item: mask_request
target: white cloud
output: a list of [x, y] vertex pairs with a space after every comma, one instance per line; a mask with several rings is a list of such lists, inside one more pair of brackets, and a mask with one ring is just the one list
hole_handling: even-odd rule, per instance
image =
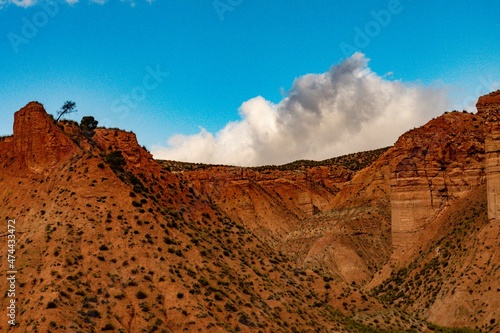
[[[0, 0], [0, 9], [7, 7], [9, 5], [14, 5], [20, 7], [27, 8], [33, 6], [42, 1], [55, 1], [70, 4], [68, 5], [73, 5], [79, 2], [79, 0]], [[88, 2], [102, 5], [108, 2], [108, 0], [88, 0]], [[137, 1], [131, 0], [120, 0], [123, 2], [129, 3], [131, 7], [135, 7]], [[156, 0], [143, 0], [149, 4], [151, 4]]]
[[328, 72], [320, 74], [308, 74], [296, 79], [286, 97], [276, 105], [259, 96], [244, 102], [239, 109], [241, 120], [227, 124], [224, 128], [215, 134], [210, 133], [202, 128], [198, 134], [189, 136], [177, 135], [169, 139], [167, 146], [154, 146], [152, 150], [155, 158], [186, 161], [250, 166], [268, 164], [280, 164], [299, 159], [325, 159], [343, 154], [377, 148], [391, 145], [406, 130], [421, 125], [435, 116], [444, 112], [449, 104], [447, 91], [440, 89], [435, 89], [390, 79], [389, 75], [379, 76], [368, 67], [368, 60], [363, 53], [356, 53], [345, 61], [331, 68]]
[[17, 6], [26, 8], [31, 6], [35, 4], [36, 2], [36, 0], [0, 0], [0, 9], [10, 4], [16, 5]]

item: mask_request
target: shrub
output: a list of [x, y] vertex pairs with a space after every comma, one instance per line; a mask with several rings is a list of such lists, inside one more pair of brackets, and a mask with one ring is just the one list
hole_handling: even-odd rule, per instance
[[109, 323], [108, 323], [100, 330], [103, 331], [111, 331], [115, 330], [115, 328], [113, 324]]
[[98, 122], [91, 116], [84, 116], [81, 121], [80, 123], [80, 127], [83, 135], [89, 139], [93, 137], [95, 133], [95, 129], [97, 128]]
[[110, 166], [112, 170], [117, 171], [123, 171], [123, 165], [125, 164], [125, 160], [120, 150], [116, 150], [109, 153], [105, 158], [105, 162]]
[[57, 308], [57, 304], [55, 302], [51, 301], [47, 303], [47, 307], [45, 308], [49, 309], [52, 309]]
[[238, 322], [249, 327], [252, 327], [256, 325], [250, 320], [249, 316], [245, 313], [241, 313], [238, 319]]
[[143, 299], [147, 298], [147, 294], [142, 291], [138, 291], [136, 294], [136, 297], [139, 299]]
[[91, 310], [89, 311], [88, 311], [87, 315], [90, 317], [95, 318], [99, 318], [101, 315], [99, 311], [97, 310]]
[[232, 302], [228, 301], [224, 306], [225, 309], [230, 312], [236, 312], [237, 310], [235, 306]]

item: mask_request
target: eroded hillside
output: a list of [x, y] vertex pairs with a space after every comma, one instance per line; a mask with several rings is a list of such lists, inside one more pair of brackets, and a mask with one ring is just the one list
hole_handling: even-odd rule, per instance
[[[32, 102], [15, 114], [14, 135], [0, 139], [0, 207], [3, 218], [16, 219], [17, 319], [19, 326], [10, 329], [25, 332], [104, 332], [315, 332], [407, 330], [444, 331], [434, 324], [498, 332], [499, 226], [495, 213], [497, 163], [496, 132], [500, 101], [500, 91], [479, 99], [478, 114], [452, 111], [402, 135], [393, 147], [318, 162], [300, 161], [283, 166], [251, 168], [200, 165], [156, 160], [136, 142], [135, 134], [114, 129], [97, 129], [93, 135], [85, 134], [75, 122], [55, 122], [39, 103]], [[6, 252], [1, 253], [1, 269], [7, 271]], [[4, 297], [0, 303], [5, 309], [10, 298]], [[0, 327], [5, 332], [10, 328], [3, 320]], [[7, 290], [5, 279], [0, 288]]]
[[[14, 136], [3, 138], [0, 143], [2, 175], [0, 195], [2, 214], [5, 218], [16, 219], [16, 321], [18, 325], [11, 330], [27, 332], [89, 332], [106, 331], [129, 332], [218, 332], [223, 331], [302, 332], [355, 331], [368, 328], [349, 316], [359, 307], [368, 309], [367, 316], [384, 314], [392, 320], [382, 327], [409, 327], [409, 322], [424, 328], [422, 321], [397, 319], [406, 318], [406, 314], [385, 309], [382, 304], [357, 287], [334, 281], [320, 272], [304, 269], [252, 229], [235, 220], [185, 177], [165, 170], [144, 150], [138, 145], [133, 134], [117, 130], [97, 129], [92, 139], [84, 136], [75, 122], [63, 122], [56, 124], [39, 103], [31, 103], [15, 114]], [[6, 253], [2, 253], [1, 270], [7, 271]], [[340, 300], [357, 306], [344, 309], [338, 305]], [[0, 323], [3, 332], [10, 328], [6, 320]], [[7, 280], [1, 280], [0, 289], [7, 290]], [[5, 309], [10, 299], [5, 297], [0, 302]]]

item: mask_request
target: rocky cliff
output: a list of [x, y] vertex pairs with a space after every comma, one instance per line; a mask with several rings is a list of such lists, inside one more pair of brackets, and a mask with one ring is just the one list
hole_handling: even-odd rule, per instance
[[10, 159], [4, 159], [4, 166], [7, 171], [22, 174], [27, 171], [39, 173], [52, 168], [71, 157], [78, 149], [75, 143], [56, 126], [52, 117], [47, 114], [41, 104], [33, 101], [14, 114], [14, 134], [11, 140], [5, 141], [1, 144], [5, 147], [3, 150]]
[[[263, 206], [304, 217], [316, 214], [315, 205], [327, 210], [329, 192], [337, 190], [332, 186], [351, 173], [341, 168], [328, 167], [305, 173], [269, 174], [262, 172], [249, 173], [249, 186], [239, 186], [241, 173], [225, 178], [215, 172], [203, 175], [214, 181], [190, 179], [188, 174], [167, 172], [138, 144], [133, 133], [100, 128], [92, 138], [85, 137], [75, 122], [54, 122], [39, 103], [30, 103], [15, 115], [14, 135], [0, 140], [0, 213], [4, 218], [16, 218], [16, 330], [30, 332], [94, 332], [98, 331], [151, 332], [205, 332], [238, 331], [242, 332], [345, 331], [368, 327], [370, 321], [383, 315], [391, 320], [383, 327], [425, 327], [423, 321], [384, 308], [382, 304], [359, 289], [338, 281], [330, 281], [327, 275], [298, 267], [294, 261], [259, 234], [256, 225], [245, 225], [244, 213], [227, 213], [206, 194], [220, 187], [221, 192], [254, 191], [241, 200], [259, 200]], [[347, 316], [359, 306], [373, 309], [357, 321]], [[6, 251], [0, 252], [0, 269], [7, 271]], [[0, 307], [5, 309], [11, 300], [6, 297], [0, 299]], [[0, 280], [0, 290], [8, 290], [7, 279]], [[0, 332], [10, 330], [4, 319], [0, 324]], [[343, 308], [342, 302], [357, 305]], [[262, 216], [255, 223], [264, 221]]]
[[419, 251], [419, 244], [425, 243], [422, 238], [429, 232], [429, 226], [433, 220], [456, 200], [462, 197], [475, 188], [485, 183], [484, 162], [484, 136], [482, 118], [478, 115], [460, 112], [451, 112], [431, 121], [422, 127], [411, 131], [401, 136], [388, 156], [390, 169], [392, 229], [392, 241], [396, 255], [405, 256], [405, 252]]
[[490, 219], [496, 219], [500, 218], [500, 90], [488, 95], [480, 97], [476, 106], [478, 111], [478, 115], [484, 119], [485, 143], [486, 163], [485, 163], [488, 193], [488, 215]]
[[[461, 269], [451, 265], [463, 274], [472, 268], [464, 262], [476, 262], [480, 253], [489, 254], [498, 236], [494, 228], [487, 238], [484, 230], [494, 227], [484, 221], [481, 214], [482, 200], [481, 189], [488, 184], [487, 196], [490, 216], [499, 210], [495, 208], [496, 177], [498, 170], [497, 128], [498, 100], [500, 92], [479, 98], [477, 114], [456, 111], [448, 112], [420, 127], [403, 134], [394, 145], [371, 164], [360, 170], [350, 172], [348, 177], [336, 178], [332, 168], [323, 177], [337, 179], [333, 187], [326, 185], [328, 202], [320, 205], [321, 199], [311, 199], [316, 209], [312, 216], [299, 209], [300, 203], [289, 198], [289, 205], [262, 206], [270, 201], [267, 193], [294, 193], [293, 187], [303, 187], [305, 177], [289, 177], [285, 183], [281, 179], [288, 173], [284, 172], [277, 174], [263, 168], [259, 172], [273, 176], [265, 180], [266, 196], [255, 192], [250, 202], [261, 202], [260, 207], [254, 204], [238, 205], [248, 194], [242, 189], [239, 194], [228, 195], [227, 189], [236, 186], [261, 186], [250, 169], [238, 168], [239, 183], [223, 182], [222, 186], [213, 185], [213, 180], [200, 178], [200, 173], [185, 172], [198, 188], [213, 187], [207, 194], [228, 211], [233, 211], [242, 223], [250, 222], [259, 227], [264, 225], [269, 234], [273, 226], [280, 226], [274, 231], [283, 236], [274, 240], [281, 250], [292, 255], [299, 266], [322, 271], [348, 283], [354, 282], [370, 288], [385, 285], [384, 279], [395, 278], [409, 265], [432, 265], [432, 253], [441, 253], [439, 244], [468, 248], [466, 252], [440, 259], [440, 265], [450, 265], [450, 261], [463, 263]], [[411, 309], [425, 317], [447, 325], [467, 325], [467, 316], [489, 328], [494, 306], [486, 300], [491, 296], [490, 292], [477, 294], [473, 302], [451, 292], [454, 281], [461, 276], [453, 270], [448, 273], [448, 279], [436, 278], [438, 285], [432, 290], [441, 297], [423, 296], [421, 290], [407, 298], [416, 305]], [[455, 234], [463, 232], [465, 224], [472, 231], [471, 244], [454, 245], [457, 241]], [[228, 179], [228, 168], [220, 167], [214, 179]], [[464, 201], [474, 205], [474, 210], [457, 214], [457, 210], [464, 209]], [[276, 207], [283, 207], [281, 218], [273, 216]], [[491, 258], [482, 269], [494, 269]], [[489, 289], [495, 278], [483, 278]], [[467, 217], [458, 223], [449, 216]], [[464, 282], [467, 290], [476, 290], [472, 284]], [[420, 270], [413, 268], [405, 272], [412, 275]], [[308, 192], [317, 190], [317, 187], [308, 185]], [[298, 175], [305, 170], [296, 169], [293, 174]], [[477, 315], [486, 310], [486, 316]], [[261, 213], [261, 219], [254, 218]], [[308, 197], [315, 198], [309, 192]]]
[[272, 242], [282, 241], [291, 230], [297, 226], [297, 222], [305, 218], [326, 210], [332, 209], [332, 200], [336, 194], [350, 178], [353, 172], [343, 167], [334, 165], [320, 167], [304, 168], [300, 170], [255, 170], [250, 168], [226, 167], [215, 167], [197, 171], [182, 173], [184, 177], [196, 187], [202, 194], [206, 195], [227, 214], [233, 219], [241, 222], [249, 229]]
[[[113, 129], [98, 129], [92, 138], [85, 137], [76, 122], [55, 122], [36, 101], [15, 113], [14, 135], [0, 139], [0, 215], [18, 219], [18, 303], [20, 330], [32, 332], [59, 331], [186, 331], [299, 332], [359, 331], [386, 332], [390, 330], [443, 331], [427, 321], [453, 326], [466, 326], [487, 332], [498, 332], [500, 232], [497, 220], [500, 128], [498, 122], [500, 91], [480, 98], [477, 113], [449, 112], [401, 136], [392, 148], [319, 162], [301, 161], [284, 166], [249, 168], [221, 166], [199, 166], [154, 160], [138, 143], [135, 134]], [[6, 262], [3, 252], [0, 263], [3, 270]], [[6, 281], [1, 281], [0, 289], [6, 290]], [[5, 297], [0, 303], [4, 309], [8, 301]], [[5, 322], [0, 322], [0, 330], [6, 329]]]
[[103, 151], [107, 153], [118, 150], [121, 151], [129, 166], [139, 170], [142, 168], [147, 167], [148, 163], [152, 162], [153, 158], [151, 154], [140, 146], [134, 133], [112, 129], [100, 129], [98, 128], [93, 138], [93, 140], [98, 147]]

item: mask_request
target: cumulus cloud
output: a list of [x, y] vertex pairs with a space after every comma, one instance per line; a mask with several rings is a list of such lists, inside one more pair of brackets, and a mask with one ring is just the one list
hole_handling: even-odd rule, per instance
[[[52, 1], [56, 1], [62, 3], [66, 3], [70, 5], [73, 5], [79, 2], [79, 0], [0, 0], [0, 9], [1, 9], [10, 5], [26, 8], [33, 6], [40, 2], [44, 1], [48, 2]], [[102, 5], [108, 2], [108, 0], [88, 0], [88, 2]], [[137, 1], [133, 0], [119, 0], [122, 2], [129, 3], [131, 7], [135, 7]], [[151, 5], [155, 0], [143, 0]]]
[[31, 6], [35, 4], [36, 2], [36, 0], [0, 0], [0, 8], [4, 7], [9, 4], [12, 4], [17, 6], [26, 8]]
[[441, 114], [449, 104], [447, 91], [389, 79], [389, 76], [379, 76], [368, 67], [369, 60], [363, 53], [356, 53], [349, 58], [322, 74], [308, 74], [296, 79], [287, 95], [277, 105], [259, 96], [244, 102], [239, 109], [241, 120], [229, 123], [214, 135], [202, 128], [198, 134], [188, 136], [176, 135], [170, 138], [166, 146], [154, 146], [152, 150], [155, 158], [183, 161], [251, 166], [269, 164], [280, 164], [299, 159], [311, 159], [320, 160], [348, 153], [383, 147], [393, 144], [400, 134], [413, 127], [420, 126], [434, 116]]

